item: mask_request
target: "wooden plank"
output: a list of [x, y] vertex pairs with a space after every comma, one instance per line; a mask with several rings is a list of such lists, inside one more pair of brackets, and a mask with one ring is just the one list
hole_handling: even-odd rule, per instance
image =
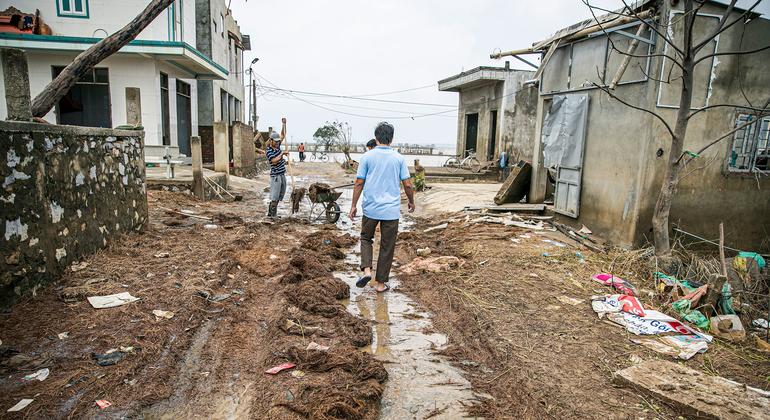
[[559, 47], [561, 43], [561, 39], [557, 39], [553, 44], [551, 44], [537, 71], [532, 80], [539, 80], [539, 79], [548, 63], [555, 50]]
[[545, 210], [545, 204], [517, 203], [507, 203], [509, 204], [497, 205], [476, 205], [466, 206], [463, 210], [470, 211], [476, 211], [485, 210], [489, 211], [512, 212], [518, 211], [525, 212], [541, 212]]
[[530, 163], [522, 160], [516, 166], [512, 168], [509, 175], [494, 198], [494, 202], [499, 205], [507, 203], [517, 203], [529, 194], [532, 168]]
[[770, 419], [770, 392], [755, 388], [717, 376], [711, 376], [699, 371], [678, 364], [663, 360], [649, 360], [616, 372], [614, 380], [622, 385], [629, 386], [641, 392], [671, 404], [684, 415], [707, 418], [736, 419]]

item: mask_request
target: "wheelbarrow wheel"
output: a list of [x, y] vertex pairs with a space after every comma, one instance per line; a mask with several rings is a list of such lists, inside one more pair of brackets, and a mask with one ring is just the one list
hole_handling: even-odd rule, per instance
[[335, 223], [339, 220], [340, 216], [340, 209], [339, 205], [335, 202], [329, 202], [326, 207], [325, 218], [326, 216], [326, 222], [331, 224]]

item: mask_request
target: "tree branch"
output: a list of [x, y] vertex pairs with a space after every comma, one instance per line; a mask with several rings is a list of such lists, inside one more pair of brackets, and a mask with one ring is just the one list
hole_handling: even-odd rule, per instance
[[674, 44], [672, 40], [668, 39], [669, 38], [654, 26], [656, 25], [652, 25], [644, 20], [639, 18], [638, 14], [634, 11], [631, 8], [626, 2], [626, 0], [622, 0], [623, 4], [624, 4], [625, 8], [629, 10], [631, 14], [641, 22], [646, 25], [660, 37], [676, 51], [681, 56], [685, 56], [684, 52], [681, 48]]
[[637, 106], [631, 104], [613, 94], [608, 88], [599, 85], [595, 83], [592, 83], [594, 87], [598, 88], [604, 92], [612, 98], [617, 100], [623, 104], [629, 107], [649, 114], [659, 120], [673, 138], [674, 137], [674, 133], [672, 129], [668, 123], [663, 117], [654, 112], [644, 108]]
[[692, 118], [697, 114], [703, 111], [714, 108], [726, 107], [737, 108], [756, 112], [760, 113], [764, 113], [768, 111], [767, 107], [763, 108], [759, 108], [751, 106], [746, 106], [734, 104], [717, 104], [713, 105], [706, 106], [695, 111], [691, 113], [688, 117], [688, 119]]
[[731, 0], [730, 4], [720, 20], [719, 24], [712, 34], [706, 36], [702, 41], [695, 45], [694, 50], [696, 53], [717, 36], [741, 20], [743, 20], [747, 15], [753, 11], [753, 9], [763, 0], [758, 0], [738, 17], [725, 26], [725, 22], [734, 8], [736, 0]]
[[747, 55], [752, 54], [766, 50], [770, 49], [770, 45], [766, 45], [766, 46], [758, 48], [752, 50], [742, 51], [732, 51], [722, 52], [705, 55], [696, 60], [695, 61], [695, 65], [696, 64], [707, 59], [719, 56], [728, 55]]

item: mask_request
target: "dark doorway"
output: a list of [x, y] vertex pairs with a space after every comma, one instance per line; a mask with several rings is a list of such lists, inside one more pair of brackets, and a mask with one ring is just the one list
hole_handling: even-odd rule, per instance
[[[60, 99], [56, 107], [57, 123], [64, 125], [111, 128], [111, 109], [109, 85], [109, 73], [107, 68], [93, 68], [85, 73], [62, 99]], [[53, 69], [53, 78], [57, 77], [65, 67], [56, 65]]]
[[490, 113], [490, 135], [488, 143], [487, 152], [487, 160], [493, 160], [494, 158], [496, 145], [497, 127], [497, 110], [491, 110]]
[[162, 145], [171, 145], [170, 136], [170, 127], [169, 104], [169, 95], [168, 74], [160, 73], [161, 107], [162, 133]]
[[466, 114], [466, 135], [465, 148], [466, 150], [462, 151], [463, 156], [465, 156], [467, 150], [476, 151], [477, 144], [478, 122], [478, 114]]
[[191, 106], [190, 85], [177, 79], [176, 86], [177, 125], [178, 145], [180, 153], [190, 157], [191, 154], [190, 146], [191, 126]]

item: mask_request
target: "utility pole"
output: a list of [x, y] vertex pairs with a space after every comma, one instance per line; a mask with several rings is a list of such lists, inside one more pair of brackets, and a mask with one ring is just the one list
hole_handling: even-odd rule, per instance
[[256, 85], [254, 76], [253, 65], [260, 60], [258, 58], [254, 58], [251, 63], [249, 67], [250, 82], [251, 92], [251, 104], [250, 109], [251, 119], [250, 117], [252, 128], [256, 133], [257, 127], [257, 122], [258, 118], [257, 116], [256, 93]]

